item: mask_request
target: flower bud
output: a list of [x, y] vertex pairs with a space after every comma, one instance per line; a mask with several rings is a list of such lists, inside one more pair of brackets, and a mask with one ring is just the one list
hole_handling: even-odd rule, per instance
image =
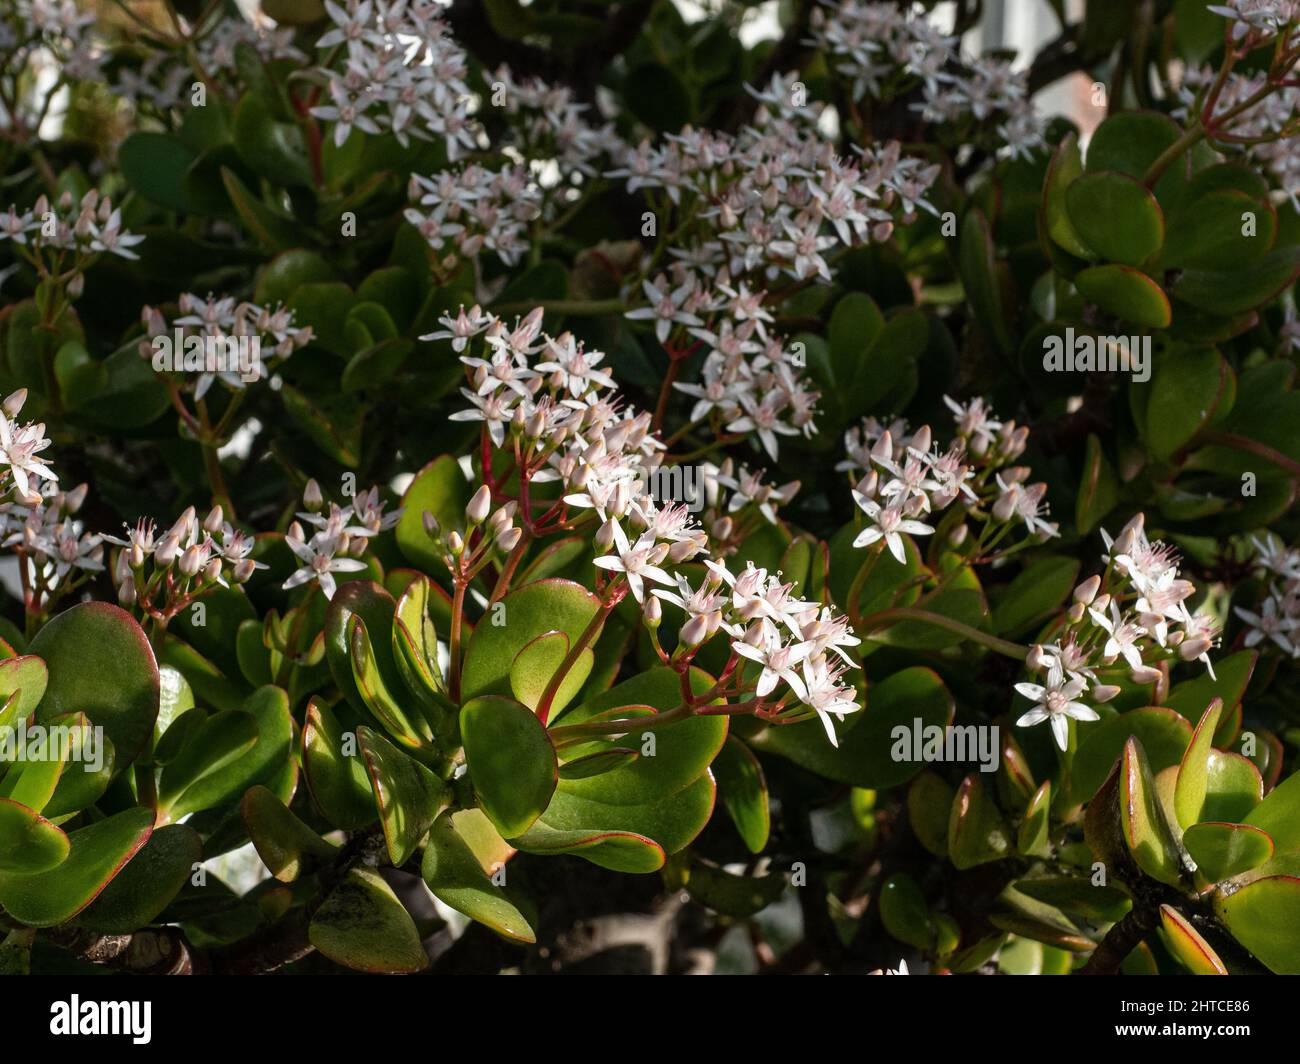
[[653, 595], [647, 597], [643, 609], [643, 617], [646, 624], [651, 628], [657, 628], [660, 624], [662, 620], [662, 606], [659, 598]]
[[1075, 588], [1073, 594], [1073, 598], [1076, 603], [1080, 603], [1086, 606], [1092, 604], [1100, 587], [1100, 578], [1099, 574], [1094, 574]]
[[679, 633], [679, 642], [684, 646], [691, 648], [698, 646], [707, 638], [708, 630], [708, 621], [702, 614], [693, 617], [684, 624]]
[[1192, 661], [1208, 651], [1212, 642], [1206, 637], [1197, 637], [1184, 640], [1178, 647], [1178, 656], [1184, 661]]
[[202, 526], [204, 530], [211, 534], [219, 533], [223, 525], [224, 519], [223, 509], [219, 504], [214, 506], [205, 519]]
[[425, 510], [422, 516], [423, 526], [426, 533], [431, 539], [437, 539], [440, 531], [440, 525], [437, 519], [431, 511]]
[[310, 512], [315, 513], [322, 509], [324, 503], [323, 494], [317, 481], [313, 478], [308, 480], [303, 493], [303, 500], [304, 508]]
[[68, 492], [67, 492], [64, 505], [66, 510], [69, 514], [74, 514], [78, 512], [84, 503], [88, 493], [88, 484], [83, 482]]
[[1076, 624], [1081, 621], [1087, 608], [1084, 602], [1074, 602], [1067, 612], [1068, 621], [1072, 624]]
[[523, 534], [523, 529], [516, 527], [511, 527], [501, 534], [498, 538], [498, 544], [501, 550], [505, 552], [513, 551], [518, 544]]
[[251, 559], [244, 559], [235, 564], [232, 575], [235, 582], [241, 584], [250, 579], [255, 570], [255, 562]]
[[204, 553], [199, 545], [193, 545], [185, 550], [181, 555], [178, 567], [182, 575], [188, 578], [197, 575], [204, 565]]
[[4, 400], [2, 406], [4, 414], [12, 418], [16, 416], [21, 410], [25, 402], [28, 393], [26, 388], [20, 388], [7, 396]]
[[203, 578], [205, 582], [214, 583], [221, 577], [222, 571], [222, 559], [218, 557], [213, 557], [205, 567], [203, 573]]
[[605, 522], [597, 531], [594, 537], [595, 546], [603, 551], [608, 550], [614, 542], [614, 532], [615, 524], [612, 519]]
[[167, 534], [155, 550], [154, 554], [155, 566], [164, 569], [170, 567], [175, 560], [180, 548], [180, 535], [173, 531]]
[[492, 499], [490, 490], [487, 485], [483, 485], [475, 492], [466, 508], [467, 519], [471, 525], [478, 525], [486, 519], [490, 511]]
[[449, 550], [453, 556], [458, 557], [463, 553], [464, 547], [464, 540], [459, 531], [453, 530], [448, 536], [446, 542]]
[[1045, 664], [1045, 653], [1042, 646], [1036, 644], [1031, 647], [1026, 659], [1026, 665], [1029, 670], [1035, 672], [1041, 671]]
[[135, 604], [137, 600], [137, 593], [134, 581], [125, 581], [118, 588], [118, 601], [121, 606], [128, 608]]
[[1162, 674], [1159, 669], [1146, 665], [1130, 670], [1130, 677], [1134, 683], [1141, 685], [1145, 685], [1157, 682], [1162, 678]]
[[1120, 686], [1107, 684], [1098, 684], [1092, 688], [1089, 694], [1092, 700], [1098, 703], [1104, 703], [1108, 702], [1117, 696], [1121, 690]]

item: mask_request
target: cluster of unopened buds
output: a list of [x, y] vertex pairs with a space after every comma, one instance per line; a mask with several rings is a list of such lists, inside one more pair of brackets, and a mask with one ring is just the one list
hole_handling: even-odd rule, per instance
[[422, 516], [425, 532], [436, 545], [444, 563], [460, 582], [467, 583], [492, 562], [513, 551], [522, 538], [523, 530], [513, 523], [518, 503], [512, 499], [493, 511], [491, 490], [484, 484], [478, 488], [466, 506], [464, 528], [444, 529], [432, 512], [426, 510]]
[[923, 99], [913, 106], [928, 123], [957, 125], [972, 119], [995, 130], [1003, 145], [999, 150], [1010, 156], [1026, 156], [1043, 145], [1043, 125], [1032, 108], [1026, 77], [1007, 60], [991, 56], [971, 58], [962, 55], [959, 37], [945, 33], [914, 5], [862, 0], [824, 0], [813, 10], [811, 43], [829, 53], [838, 72], [852, 79], [854, 98], [884, 99], [908, 90], [919, 81]]
[[1045, 673], [1044, 683], [1024, 682], [1016, 684], [1016, 691], [1037, 704], [1017, 719], [1019, 727], [1048, 721], [1061, 750], [1068, 748], [1069, 719], [1090, 722], [1100, 717], [1092, 706], [1110, 701], [1122, 690], [1113, 680], [1126, 676], [1133, 684], [1167, 686], [1169, 663], [1200, 660], [1214, 676], [1208, 652], [1217, 644], [1218, 624], [1209, 614], [1190, 612], [1186, 602], [1197, 590], [1192, 582], [1180, 577], [1175, 550], [1163, 542], [1147, 539], [1143, 514], [1137, 514], [1113, 541], [1104, 531], [1106, 570], [1079, 583], [1052, 644], [1032, 646], [1025, 663], [1030, 673]]
[[[1044, 519], [1045, 483], [1028, 484], [1029, 467], [1008, 465], [1025, 450], [1029, 431], [1010, 422], [998, 422], [978, 397], [963, 405], [945, 396], [956, 423], [956, 437], [946, 452], [933, 445], [929, 425], [912, 432], [899, 420], [886, 428], [871, 418], [846, 432], [846, 458], [835, 467], [852, 475], [864, 473], [852, 492], [855, 501], [870, 521], [853, 543], [862, 548], [882, 542], [901, 565], [907, 560], [903, 535], [931, 535], [937, 530], [927, 519], [960, 501], [966, 518], [985, 522], [978, 549], [989, 550], [1016, 520], [1022, 521], [1031, 539], [1046, 539], [1058, 534], [1056, 525]], [[950, 543], [960, 547], [970, 533], [964, 522], [949, 529]]]
[[79, 297], [84, 287], [84, 271], [100, 253], [111, 253], [130, 260], [140, 257], [131, 249], [145, 238], [122, 229], [121, 210], [110, 199], [92, 188], [78, 200], [69, 192], [63, 192], [53, 204], [42, 193], [31, 209], [21, 212], [13, 205], [0, 216], [0, 241], [8, 240], [42, 277], [57, 277], [66, 283], [68, 294], [73, 298]]
[[[361, 572], [368, 567], [364, 560], [371, 538], [396, 525], [401, 515], [401, 509], [387, 513], [377, 486], [356, 494], [348, 505], [342, 506], [333, 501], [327, 502], [315, 479], [307, 481], [303, 496], [303, 511], [298, 512], [286, 532], [285, 541], [302, 565], [281, 586], [286, 590], [316, 582], [327, 599], [332, 599], [337, 587], [333, 573]], [[304, 524], [312, 529], [309, 535]]]
[[266, 307], [227, 296], [219, 297], [209, 294], [206, 298], [183, 292], [177, 301], [180, 314], [169, 323], [160, 310], [146, 305], [140, 314], [146, 333], [137, 346], [141, 357], [152, 361], [159, 373], [193, 375], [194, 398], [202, 400], [215, 381], [237, 391], [266, 377], [269, 362], [285, 359], [314, 339], [311, 326], [295, 327], [293, 314], [286, 306]]
[[187, 508], [170, 528], [160, 533], [153, 521], [143, 517], [135, 526], [127, 526], [125, 537], [102, 536], [104, 541], [119, 547], [111, 573], [121, 606], [139, 609], [143, 614], [165, 624], [211, 587], [245, 583], [257, 569], [267, 567], [251, 557], [256, 539], [226, 521], [222, 506], [216, 505], [201, 520], [193, 506]]
[[496, 172], [475, 164], [456, 170], [446, 170], [433, 177], [411, 175], [408, 192], [413, 205], [404, 210], [404, 219], [416, 228], [440, 258], [443, 271], [453, 272], [462, 258], [474, 259], [483, 251], [493, 252], [507, 265], [515, 265], [528, 250], [527, 226], [540, 213], [540, 194], [521, 167], [507, 166]]
[[1283, 546], [1271, 539], [1253, 541], [1256, 551], [1256, 564], [1268, 579], [1263, 601], [1253, 609], [1236, 606], [1233, 611], [1247, 626], [1243, 641], [1244, 647], [1255, 647], [1266, 640], [1289, 657], [1300, 657], [1300, 551]]

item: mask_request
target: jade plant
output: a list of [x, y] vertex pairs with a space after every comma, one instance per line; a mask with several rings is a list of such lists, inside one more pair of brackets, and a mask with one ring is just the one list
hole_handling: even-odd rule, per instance
[[[794, 0], [766, 30], [750, 4], [533, 0], [263, 0], [251, 14], [230, 0], [16, 0], [0, 14], [0, 578], [0, 971], [194, 973], [677, 971], [1194, 974], [1300, 973], [1300, 523], [1300, 393], [1296, 393], [1300, 9], [1280, 0], [1089, 2], [1036, 56], [966, 50], [983, 5]], [[1078, 87], [1070, 115], [1047, 114], [1043, 88]]]

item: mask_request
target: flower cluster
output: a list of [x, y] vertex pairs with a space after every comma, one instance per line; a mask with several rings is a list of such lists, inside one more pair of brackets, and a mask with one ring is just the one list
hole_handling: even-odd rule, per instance
[[476, 165], [470, 165], [461, 170], [446, 170], [434, 177], [410, 176], [409, 197], [414, 204], [404, 211], [404, 218], [418, 230], [439, 257], [444, 271], [454, 271], [461, 257], [473, 259], [483, 250], [495, 253], [507, 266], [517, 264], [528, 249], [527, 225], [539, 215], [540, 194], [521, 167], [508, 166], [496, 172]]
[[1252, 541], [1256, 549], [1256, 564], [1269, 579], [1263, 602], [1254, 610], [1234, 606], [1234, 613], [1248, 626], [1242, 643], [1247, 647], [1255, 647], [1267, 639], [1289, 657], [1300, 657], [1300, 585], [1300, 551], [1282, 546], [1270, 538], [1261, 543], [1258, 539]]
[[283, 306], [264, 307], [232, 297], [200, 296], [184, 292], [177, 301], [180, 314], [169, 323], [160, 310], [146, 305], [140, 314], [147, 333], [137, 346], [141, 356], [152, 361], [157, 372], [197, 374], [194, 384], [195, 399], [202, 399], [216, 380], [237, 391], [266, 376], [268, 362], [285, 359], [310, 342], [314, 333], [310, 326], [295, 328], [293, 313]]
[[536, 77], [518, 81], [507, 65], [503, 64], [487, 77], [491, 90], [490, 102], [501, 110], [509, 124], [501, 139], [502, 146], [518, 153], [527, 160], [535, 177], [548, 185], [572, 186], [577, 180], [595, 177], [602, 163], [622, 147], [622, 142], [610, 122], [596, 127], [586, 120], [588, 106], [575, 101], [570, 87], [552, 85]]
[[723, 432], [754, 436], [773, 461], [778, 457], [780, 435], [811, 437], [815, 432], [814, 413], [819, 393], [807, 388], [801, 365], [782, 337], [768, 331], [773, 317], [763, 306], [765, 289], [750, 290], [743, 281], [733, 286], [725, 268], [712, 283], [679, 261], [670, 268], [671, 277], [662, 275], [642, 283], [648, 305], [626, 312], [627, 319], [653, 321], [656, 336], [672, 359], [681, 359], [703, 348], [706, 352], [699, 382], [674, 382], [674, 387], [695, 399], [689, 418], [692, 426], [708, 423], [716, 436]]
[[0, 544], [18, 556], [25, 609], [33, 613], [46, 612], [56, 598], [62, 597], [104, 569], [102, 537], [88, 532], [77, 516], [87, 495], [87, 485], [83, 484], [67, 492], [61, 491], [48, 479], [35, 490], [0, 504]]
[[114, 206], [111, 198], [91, 188], [78, 202], [70, 192], [64, 192], [53, 205], [45, 195], [39, 196], [31, 209], [21, 212], [13, 204], [0, 218], [0, 241], [8, 240], [42, 277], [51, 276], [67, 279], [71, 296], [78, 296], [84, 283], [84, 272], [99, 254], [108, 252], [130, 260], [140, 257], [131, 249], [145, 238], [123, 229], [120, 209]]
[[923, 99], [913, 106], [925, 121], [957, 130], [968, 140], [973, 127], [995, 131], [1001, 154], [1025, 157], [1043, 146], [1043, 124], [1031, 105], [1026, 79], [1003, 58], [962, 56], [959, 37], [945, 34], [927, 18], [927, 14], [908, 5], [866, 0], [822, 0], [823, 6], [813, 10], [812, 43], [834, 57], [836, 71], [852, 79], [855, 98], [887, 99], [920, 84]]
[[467, 106], [467, 56], [452, 38], [435, 0], [398, 0], [392, 4], [379, 0], [347, 0], [346, 6], [327, 0], [325, 6], [333, 25], [315, 44], [325, 55], [322, 61], [331, 103], [312, 108], [312, 116], [334, 123], [334, 142], [342, 146], [354, 127], [370, 134], [390, 132], [405, 146], [411, 137], [421, 140], [441, 139], [453, 161], [476, 146], [475, 134]]
[[[95, 80], [101, 76], [102, 50], [92, 34], [97, 17], [93, 11], [83, 11], [74, 0], [10, 0], [0, 12], [0, 71], [17, 81], [38, 65], [55, 68], [56, 82], [65, 79]], [[7, 114], [8, 119], [15, 124], [38, 123], [50, 103], [47, 94], [26, 114]], [[18, 107], [19, 101], [5, 100], [5, 107]]]
[[[385, 505], [376, 486], [354, 496], [348, 505], [342, 506], [332, 501], [327, 504], [316, 480], [309, 480], [303, 494], [303, 508], [286, 532], [285, 542], [302, 564], [281, 586], [286, 590], [313, 582], [318, 583], [326, 598], [331, 600], [336, 589], [335, 573], [361, 571], [368, 567], [362, 559], [368, 550], [370, 539], [396, 525], [401, 516], [400, 510], [385, 513]], [[312, 529], [310, 536], [304, 528], [304, 523]]]
[[307, 56], [294, 46], [293, 27], [276, 28], [263, 17], [252, 22], [232, 17], [205, 21], [194, 41], [194, 65], [187, 61], [184, 51], [179, 49], [171, 51], [151, 50], [138, 65], [122, 64], [116, 69], [113, 87], [114, 94], [139, 104], [146, 103], [161, 114], [189, 102], [185, 96], [202, 72], [211, 85], [221, 84], [238, 74], [237, 48], [249, 48], [264, 62], [283, 59], [305, 64]]
[[[442, 319], [445, 328], [426, 339], [450, 340], [461, 353], [482, 337], [483, 354], [462, 353], [470, 386], [461, 390], [472, 405], [451, 419], [484, 422], [484, 474], [489, 481], [471, 503], [470, 522], [486, 520], [495, 483], [489, 444], [513, 454], [521, 485], [520, 495], [492, 516], [504, 526], [493, 533], [500, 546], [503, 534], [516, 544], [514, 518], [530, 533], [575, 528], [587, 510], [594, 514], [599, 591], [604, 595], [619, 580], [642, 607], [657, 644], [664, 600], [686, 611], [673, 657], [660, 649], [663, 660], [680, 665], [720, 630], [730, 637], [735, 660], [725, 674], [731, 677], [743, 658], [762, 665], [752, 686], [759, 712], [786, 721], [817, 714], [835, 742], [832, 721], [857, 708], [854, 691], [839, 680], [851, 662], [844, 650], [859, 643], [845, 620], [819, 604], [796, 599], [792, 585], [751, 565], [737, 575], [709, 551], [709, 539], [683, 502], [661, 501], [648, 489], [661, 463], [663, 445], [650, 431], [650, 416], [625, 406], [612, 394], [613, 380], [599, 368], [604, 354], [588, 351], [568, 333], [553, 338], [542, 332], [540, 307], [511, 326], [476, 307]], [[713, 528], [750, 506], [772, 518], [772, 506], [794, 494], [797, 484], [777, 490], [728, 463], [709, 471]], [[695, 590], [676, 567], [702, 557], [709, 574]], [[530, 485], [561, 482], [560, 499], [555, 502], [530, 501]], [[455, 532], [443, 537], [453, 561], [466, 538]], [[767, 702], [782, 681], [800, 705], [786, 709], [787, 696]], [[720, 487], [730, 487], [729, 515], [719, 515]]]
[[1229, 19], [1233, 23], [1232, 30], [1233, 41], [1240, 43], [1252, 35], [1261, 40], [1273, 37], [1286, 26], [1300, 19], [1300, 4], [1293, 0], [1227, 0], [1222, 4], [1209, 5], [1208, 10]]
[[223, 508], [217, 505], [201, 521], [194, 507], [188, 507], [171, 527], [160, 534], [153, 520], [142, 518], [133, 526], [127, 526], [125, 537], [102, 536], [104, 541], [119, 547], [112, 571], [120, 605], [166, 623], [211, 587], [245, 583], [264, 564], [251, 558], [256, 539], [225, 520]]
[[[1245, 110], [1230, 120], [1228, 134], [1253, 166], [1267, 173], [1294, 204], [1300, 205], [1300, 150], [1296, 137], [1296, 111], [1300, 103], [1300, 88], [1290, 86], [1270, 88], [1269, 73], [1262, 72], [1253, 74], [1232, 73], [1221, 85], [1214, 107], [1214, 116], [1223, 116], [1245, 105]], [[1189, 121], [1200, 112], [1217, 75], [1216, 70], [1208, 66], [1187, 69], [1179, 89], [1179, 107], [1172, 113], [1181, 120]], [[1233, 150], [1234, 144], [1221, 142], [1225, 150]]]
[[[1046, 483], [1028, 484], [1029, 468], [1009, 465], [1025, 450], [1029, 431], [1010, 422], [999, 422], [979, 397], [963, 404], [944, 397], [955, 418], [956, 437], [946, 451], [934, 446], [929, 425], [912, 432], [902, 420], [885, 427], [872, 418], [845, 432], [846, 457], [835, 468], [858, 478], [852, 496], [870, 522], [853, 542], [857, 548], [882, 543], [902, 565], [907, 557], [903, 535], [930, 535], [936, 531], [928, 518], [961, 501], [964, 518], [983, 523], [974, 548], [976, 556], [995, 547], [1016, 520], [1022, 521], [1030, 538], [1045, 539], [1058, 534], [1056, 525], [1044, 519]], [[951, 526], [949, 533], [954, 543], [963, 542], [969, 533], [966, 523]]]
[[1017, 719], [1019, 727], [1048, 721], [1059, 747], [1067, 749], [1069, 733], [1068, 720], [1095, 721], [1099, 715], [1088, 703], [1101, 704], [1113, 699], [1122, 689], [1113, 680], [1125, 675], [1135, 684], [1150, 684], [1163, 680], [1161, 665], [1175, 661], [1201, 660], [1214, 676], [1208, 653], [1217, 641], [1217, 623], [1206, 613], [1192, 613], [1186, 604], [1197, 588], [1179, 574], [1175, 550], [1163, 542], [1147, 539], [1143, 514], [1136, 515], [1113, 541], [1103, 530], [1107, 551], [1105, 572], [1091, 576], [1074, 590], [1073, 600], [1053, 643], [1032, 648], [1026, 662], [1031, 673], [1045, 673], [1044, 683], [1018, 682], [1015, 690], [1037, 704]]

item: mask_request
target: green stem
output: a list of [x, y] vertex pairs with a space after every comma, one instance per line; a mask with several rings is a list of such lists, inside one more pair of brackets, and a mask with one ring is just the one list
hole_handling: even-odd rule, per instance
[[924, 610], [907, 607], [897, 607], [873, 614], [855, 626], [860, 634], [865, 636], [874, 630], [886, 628], [903, 621], [911, 620], [933, 625], [953, 632], [1011, 658], [1023, 660], [1027, 657], [1028, 648], [996, 637], [951, 618]]

